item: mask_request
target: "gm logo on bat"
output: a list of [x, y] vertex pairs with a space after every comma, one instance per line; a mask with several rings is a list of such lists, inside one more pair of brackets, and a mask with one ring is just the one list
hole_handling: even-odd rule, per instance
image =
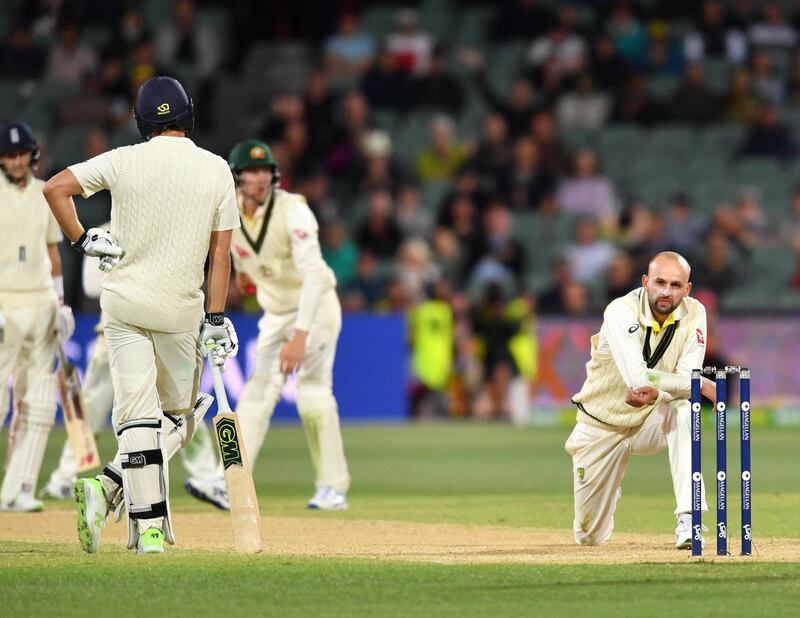
[[226, 418], [219, 421], [216, 426], [216, 430], [221, 453], [222, 460], [225, 470], [232, 465], [243, 466], [243, 464], [235, 422], [231, 419]]

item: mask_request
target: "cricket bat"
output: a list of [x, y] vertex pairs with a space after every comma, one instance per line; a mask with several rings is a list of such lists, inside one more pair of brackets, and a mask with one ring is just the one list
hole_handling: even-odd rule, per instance
[[219, 367], [210, 361], [210, 365], [218, 407], [218, 411], [213, 421], [216, 439], [224, 469], [224, 474], [230, 505], [236, 551], [242, 553], [259, 553], [262, 549], [261, 519], [259, 507], [249, 463], [242, 439], [237, 416], [230, 408], [227, 398]]
[[100, 459], [93, 431], [85, 413], [85, 407], [82, 389], [76, 367], [68, 361], [61, 344], [57, 346], [58, 360], [57, 379], [64, 421], [70, 446], [73, 452], [79, 472], [84, 472], [97, 468], [100, 464]]

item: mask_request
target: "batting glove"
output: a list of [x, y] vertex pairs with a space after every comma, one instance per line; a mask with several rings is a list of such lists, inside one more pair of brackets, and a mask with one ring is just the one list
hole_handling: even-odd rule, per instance
[[[116, 258], [116, 261], [125, 254], [110, 233], [99, 228], [91, 228], [83, 233], [79, 239], [71, 245], [78, 253], [101, 258]], [[106, 270], [101, 266], [101, 270]], [[112, 266], [117, 264], [115, 261]]]
[[201, 330], [200, 339], [201, 353], [222, 370], [226, 359], [230, 357], [235, 357], [238, 352], [238, 338], [232, 322], [221, 313], [207, 313]]
[[74, 332], [75, 328], [75, 323], [73, 313], [70, 307], [65, 305], [60, 305], [57, 311], [56, 322], [56, 332], [59, 340], [62, 344], [69, 340]]

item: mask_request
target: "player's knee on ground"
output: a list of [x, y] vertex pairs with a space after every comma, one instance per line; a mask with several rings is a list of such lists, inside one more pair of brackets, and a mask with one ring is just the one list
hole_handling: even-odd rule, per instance
[[599, 545], [607, 542], [611, 537], [613, 530], [613, 524], [610, 522], [604, 522], [593, 520], [591, 515], [585, 514], [580, 521], [576, 518], [574, 525], [574, 536], [577, 544], [590, 546]]

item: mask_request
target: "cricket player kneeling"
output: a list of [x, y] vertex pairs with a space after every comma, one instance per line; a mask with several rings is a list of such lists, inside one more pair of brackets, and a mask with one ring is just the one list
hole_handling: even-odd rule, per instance
[[245, 294], [254, 284], [259, 303], [266, 313], [260, 320], [254, 372], [242, 392], [237, 408], [244, 443], [251, 465], [255, 462], [267, 432], [270, 420], [287, 375], [297, 370], [297, 407], [306, 432], [307, 440], [316, 475], [316, 492], [307, 505], [313, 509], [341, 509], [347, 507], [346, 494], [351, 482], [344, 454], [336, 402], [332, 390], [332, 373], [337, 341], [341, 327], [341, 309], [335, 289], [335, 277], [321, 257], [317, 221], [303, 197], [280, 189], [278, 167], [268, 146], [256, 140], [247, 140], [236, 145], [230, 153], [229, 164], [237, 182], [241, 227], [233, 231], [232, 248], [237, 284]]
[[[614, 525], [614, 515], [630, 455], [649, 455], [667, 447], [676, 503], [676, 548], [685, 549], [691, 547], [691, 453], [689, 401], [692, 369], [703, 365], [706, 343], [706, 313], [701, 303], [688, 296], [691, 289], [689, 264], [678, 253], [662, 252], [651, 261], [641, 287], [611, 302], [606, 309], [600, 332], [591, 338], [591, 358], [587, 365], [587, 378], [581, 390], [572, 399], [578, 408], [576, 425], [566, 443], [566, 450], [573, 458], [574, 514], [574, 533], [577, 544], [596, 545], [610, 540]], [[704, 396], [714, 400], [714, 383], [706, 379], [702, 388]], [[703, 510], [707, 509], [703, 489]]]

